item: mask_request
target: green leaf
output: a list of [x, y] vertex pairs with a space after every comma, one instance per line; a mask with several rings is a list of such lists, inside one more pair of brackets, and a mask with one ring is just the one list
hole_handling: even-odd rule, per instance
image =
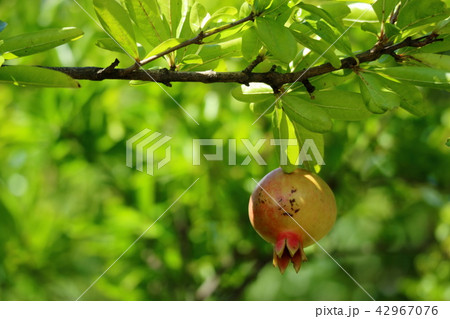
[[144, 59], [148, 59], [148, 58], [161, 53], [167, 50], [176, 46], [185, 41], [185, 39], [180, 39], [172, 38], [165, 41], [157, 46], [148, 53]]
[[379, 28], [377, 28], [376, 24], [372, 23], [369, 23], [365, 22], [361, 24], [361, 29], [364, 31], [372, 33], [376, 35], [378, 35], [379, 31]]
[[385, 112], [390, 109], [399, 106], [400, 102], [400, 98], [387, 84], [387, 80], [380, 76], [376, 74], [365, 72], [359, 72], [359, 76], [360, 90], [364, 101], [369, 111], [376, 114], [380, 114]]
[[385, 23], [385, 33], [388, 39], [390, 39], [390, 41], [392, 41], [394, 40], [392, 39], [401, 34], [401, 30], [394, 24], [389, 23]]
[[330, 2], [325, 2], [321, 4], [321, 8], [328, 13], [328, 15], [332, 17], [336, 20], [339, 20], [345, 17], [350, 14], [350, 10], [347, 4], [341, 2], [335, 1], [328, 1]]
[[116, 41], [108, 37], [109, 38], [106, 38], [98, 39], [95, 44], [97, 46], [102, 49], [114, 52], [122, 53], [123, 54], [125, 53], [122, 49], [116, 42]]
[[195, 2], [191, 10], [190, 19], [190, 24], [192, 31], [196, 32], [200, 30], [202, 30], [203, 27], [207, 22], [210, 16], [207, 12], [207, 11], [203, 5], [197, 2]]
[[319, 91], [328, 89], [332, 89], [347, 82], [348, 81], [354, 78], [354, 73], [351, 73], [347, 75], [337, 75], [330, 73], [325, 75], [311, 78], [311, 83], [316, 89], [316, 91]]
[[441, 20], [448, 17], [448, 10], [445, 5], [441, 0], [429, 0], [425, 1], [421, 0], [408, 0], [402, 7], [398, 16], [397, 25], [399, 27], [402, 29], [407, 29], [434, 22]]
[[275, 98], [273, 95], [271, 98], [270, 96], [267, 100], [260, 102], [254, 102], [250, 103], [250, 108], [252, 112], [258, 115], [267, 115], [271, 114], [274, 110], [275, 106]]
[[293, 95], [289, 95], [285, 94], [281, 98], [283, 105], [284, 110], [292, 121], [298, 123], [303, 126], [310, 131], [323, 133], [331, 130], [332, 126], [332, 122], [327, 112], [320, 107], [315, 105], [310, 102]]
[[392, 12], [400, 1], [401, 0], [377, 0], [372, 6], [380, 22], [385, 22], [389, 17]]
[[240, 85], [239, 87], [234, 88], [231, 92], [232, 95], [236, 100], [244, 102], [262, 102], [267, 100], [273, 97], [273, 89], [269, 86], [265, 84], [259, 83], [252, 83], [248, 86], [244, 85]]
[[337, 49], [343, 53], [349, 56], [354, 56], [349, 41], [346, 41], [346, 37], [344, 37], [334, 29], [321, 20], [317, 22], [314, 32], [318, 35], [330, 45]]
[[310, 103], [322, 108], [326, 111], [331, 118], [339, 120], [352, 121], [357, 121], [365, 119], [372, 114], [367, 109], [361, 95], [357, 93], [339, 90], [332, 90], [328, 91], [316, 91], [314, 94], [314, 99], [311, 99], [307, 93], [298, 96]]
[[248, 61], [253, 61], [257, 56], [262, 46], [261, 42], [258, 38], [257, 33], [254, 27], [250, 27], [250, 28], [244, 31], [242, 35], [242, 53], [244, 58]]
[[209, 29], [212, 27], [217, 27], [235, 21], [238, 14], [238, 12], [236, 8], [229, 6], [225, 6], [220, 9], [213, 14], [212, 15], [208, 20], [204, 27], [205, 29]]
[[177, 37], [182, 38], [191, 38], [195, 35], [190, 26], [190, 16], [192, 7], [187, 5], [188, 4], [183, 4], [182, 12], [182, 16], [180, 24], [178, 27], [177, 33]]
[[272, 0], [254, 0], [253, 2], [253, 6], [255, 10], [255, 13], [259, 13], [264, 12], [265, 9], [271, 4]]
[[6, 28], [7, 24], [6, 22], [0, 20], [0, 32], [1, 32]]
[[310, 4], [307, 4], [302, 2], [297, 5], [297, 6], [304, 10], [305, 10], [321, 18], [337, 29], [338, 29], [342, 34], [345, 30], [342, 24], [337, 22], [328, 12], [323, 9]]
[[441, 89], [450, 89], [450, 73], [444, 70], [440, 70], [423, 67], [405, 66], [400, 67], [395, 67], [383, 68], [377, 69], [377, 72], [380, 72], [396, 79], [402, 81], [408, 82], [415, 85], [420, 86], [436, 88]]
[[251, 6], [248, 2], [243, 2], [239, 10], [239, 18], [243, 18], [248, 16], [250, 15], [252, 11], [252, 7]]
[[[200, 50], [197, 54], [202, 58], [203, 62], [201, 65], [188, 66], [184, 71], [202, 71], [207, 70], [226, 71], [226, 65], [222, 60], [227, 57], [241, 56], [241, 42], [239, 38], [234, 40], [230, 41], [219, 44], [203, 45]], [[220, 65], [223, 69], [217, 69]]]
[[412, 114], [420, 117], [426, 115], [427, 111], [423, 96], [419, 89], [414, 85], [401, 82], [397, 81], [386, 81], [385, 83], [395, 92], [397, 93], [400, 99], [400, 107], [401, 107]]
[[290, 30], [274, 20], [267, 18], [257, 18], [256, 21], [255, 26], [258, 37], [267, 49], [274, 57], [282, 62], [288, 63], [294, 59], [297, 53], [297, 44], [294, 37], [290, 31]]
[[71, 41], [73, 41], [82, 37], [84, 33], [79, 28], [72, 28], [53, 29], [49, 29], [26, 34], [20, 35], [5, 39], [3, 44], [0, 48], [0, 52], [4, 52], [4, 59], [13, 59], [19, 57], [27, 56], [51, 49]]
[[183, 57], [182, 62], [186, 64], [202, 64], [203, 62], [203, 60], [199, 55], [195, 54], [190, 54]]
[[448, 138], [445, 145], [448, 147], [450, 147], [450, 138]]
[[0, 83], [7, 83], [19, 86], [32, 86], [43, 87], [66, 88], [78, 88], [80, 87], [79, 83], [66, 74], [56, 71], [39, 67], [23, 66], [4, 66], [0, 68]]
[[433, 33], [440, 34], [446, 34], [450, 33], [450, 17], [449, 17], [444, 20], [440, 21], [437, 23], [435, 28], [433, 31]]
[[0, 68], [2, 66], [5, 60], [3, 56], [0, 55]]
[[[302, 165], [305, 168], [312, 172], [318, 173], [320, 170], [320, 166], [324, 164], [323, 160], [324, 156], [324, 138], [323, 134], [319, 133], [312, 132], [301, 125], [295, 122], [293, 122], [295, 133], [298, 143], [300, 150], [300, 160], [304, 161], [298, 164]], [[315, 147], [307, 148], [311, 141]], [[318, 150], [318, 154], [316, 153]]]
[[166, 17], [170, 26], [171, 34], [170, 32], [170, 37], [174, 38], [177, 37], [177, 30], [182, 18], [182, 4], [183, 6], [182, 0], [165, 0], [163, 1], [159, 1], [159, 3], [161, 10], [162, 14]]
[[277, 108], [273, 114], [274, 134], [274, 138], [276, 143], [275, 147], [279, 156], [280, 161], [280, 165], [284, 172], [287, 173], [293, 172], [297, 167], [296, 163], [297, 163], [299, 156], [299, 148], [297, 143], [291, 143], [296, 140], [294, 127], [292, 123], [286, 115], [281, 109]]
[[[331, 47], [326, 43], [322, 41], [316, 40], [304, 35], [300, 32], [294, 31], [293, 33], [298, 42], [312, 51], [322, 56], [331, 63], [333, 67], [337, 69], [342, 65], [340, 60], [333, 51]], [[294, 25], [290, 27], [295, 27]]]
[[448, 55], [439, 54], [425, 53], [417, 53], [415, 54], [411, 54], [412, 57], [417, 61], [419, 61], [425, 65], [431, 68], [443, 70], [450, 72], [450, 56]]
[[139, 56], [133, 28], [131, 21], [125, 9], [114, 0], [94, 0], [94, 4], [95, 10], [101, 24], [108, 35], [115, 39], [125, 52], [136, 60], [139, 60]]
[[142, 32], [147, 42], [153, 47], [155, 47], [171, 37], [171, 33], [169, 24], [162, 14], [157, 0], [126, 0], [128, 10], [133, 12], [136, 24]]

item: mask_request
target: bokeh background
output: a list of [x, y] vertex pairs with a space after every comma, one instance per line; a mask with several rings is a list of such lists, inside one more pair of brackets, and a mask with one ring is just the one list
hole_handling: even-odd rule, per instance
[[[130, 245], [149, 226], [199, 177], [196, 184], [83, 296], [82, 300], [369, 300], [368, 296], [317, 246], [306, 248], [309, 260], [297, 275], [291, 266], [283, 276], [271, 264], [272, 248], [257, 235], [249, 223], [247, 213], [248, 198], [255, 185], [252, 178], [259, 179], [277, 166], [276, 152], [269, 146], [263, 147], [263, 156], [269, 165], [228, 166], [226, 162], [202, 162], [202, 166], [192, 166], [192, 138], [248, 139], [271, 138], [270, 118], [265, 117], [252, 126], [256, 117], [246, 104], [235, 101], [230, 94], [233, 84], [174, 84], [173, 88], [163, 88], [201, 123], [197, 126], [157, 84], [131, 87], [125, 81], [83, 82], [80, 90], [22, 88], [0, 85], [0, 300], [73, 300], [78, 298]], [[326, 134], [325, 165], [320, 174], [334, 190], [338, 205], [338, 217], [334, 230], [320, 243], [376, 300], [450, 300], [450, 148], [444, 145], [450, 134], [449, 92], [426, 89], [424, 93], [428, 116], [418, 118], [399, 110], [356, 123], [336, 122], [331, 133]], [[131, 63], [127, 57], [104, 51], [93, 45], [104, 33], [73, 1], [52, 0], [38, 1], [0, 0], [0, 19], [10, 24], [1, 34], [5, 37], [51, 27], [78, 26], [86, 33], [82, 39], [54, 50], [17, 61], [22, 64], [61, 66], [106, 66], [118, 57], [124, 67]], [[125, 141], [145, 128], [171, 136], [172, 161], [152, 177], [125, 166]], [[374, 42], [355, 32], [355, 49], [368, 49]], [[200, 1], [211, 11], [223, 5], [223, 1]], [[238, 143], [238, 164], [247, 156], [244, 146]], [[227, 4], [239, 7], [241, 1], [227, 0]], [[79, 2], [91, 12], [89, 0]], [[239, 61], [231, 61], [229, 67], [239, 67]]]

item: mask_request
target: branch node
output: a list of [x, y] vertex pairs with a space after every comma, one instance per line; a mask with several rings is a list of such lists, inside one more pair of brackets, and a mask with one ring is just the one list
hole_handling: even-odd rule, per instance
[[306, 79], [302, 81], [302, 83], [305, 87], [311, 98], [312, 99], [314, 99], [315, 98], [313, 94], [316, 89], [310, 82], [308, 79]]
[[272, 84], [270, 85], [272, 89], [274, 94], [280, 94], [281, 92], [281, 86], [273, 85]]
[[119, 65], [120, 61], [116, 58], [113, 63], [109, 66], [105, 68], [98, 71], [97, 74], [100, 75], [104, 73], [109, 73], [115, 70], [115, 68]]
[[394, 58], [396, 62], [403, 62], [405, 59], [405, 57], [394, 52], [391, 52], [390, 55]]
[[252, 61], [250, 65], [245, 68], [242, 72], [248, 75], [252, 74], [251, 73], [257, 65], [264, 61], [264, 57], [263, 55], [259, 55], [254, 59], [256, 60]]

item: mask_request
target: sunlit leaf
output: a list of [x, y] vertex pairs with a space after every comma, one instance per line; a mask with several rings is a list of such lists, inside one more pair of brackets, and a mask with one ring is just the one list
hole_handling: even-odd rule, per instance
[[197, 2], [192, 6], [192, 7], [190, 15], [190, 24], [192, 31], [196, 32], [203, 29], [204, 26], [207, 22], [210, 17], [210, 16], [207, 11], [203, 5]]
[[128, 10], [133, 12], [134, 19], [138, 27], [141, 29], [144, 36], [148, 43], [153, 47], [155, 47], [171, 37], [171, 33], [169, 24], [162, 14], [157, 0], [126, 0]]
[[161, 9], [162, 14], [165, 16], [170, 26], [171, 34], [170, 32], [172, 38], [177, 37], [177, 30], [182, 18], [182, 9], [183, 1], [181, 0], [166, 0], [162, 1], [158, 1], [159, 4]]
[[79, 83], [66, 74], [56, 71], [43, 68], [27, 66], [4, 66], [0, 68], [0, 83], [7, 83], [19, 86], [32, 86], [43, 87], [66, 88], [78, 88], [80, 87]]
[[115, 1], [111, 0], [94, 0], [94, 7], [99, 20], [107, 34], [115, 39], [125, 52], [138, 61], [139, 56], [133, 28], [131, 21], [128, 14], [124, 8]]
[[160, 44], [150, 51], [145, 58], [146, 59], [153, 56], [161, 53], [165, 51], [178, 45], [184, 41], [184, 39], [179, 39], [171, 38], [173, 39], [169, 39]]
[[198, 55], [194, 54], [190, 54], [183, 57], [182, 62], [186, 64], [199, 64], [203, 63], [203, 59]]
[[18, 57], [27, 56], [51, 49], [71, 41], [73, 41], [82, 37], [84, 33], [79, 28], [49, 29], [20, 35], [5, 39], [3, 44], [0, 48], [0, 52], [4, 52], [5, 59], [13, 59]]
[[349, 15], [346, 16], [343, 20], [344, 24], [348, 26], [358, 26], [364, 23], [379, 23], [376, 13], [372, 10], [370, 5], [365, 3], [358, 2], [350, 6], [351, 11]]
[[236, 8], [229, 6], [227, 6], [220, 9], [214, 13], [212, 15], [208, 20], [204, 27], [205, 29], [209, 29], [233, 22], [233, 21], [237, 20], [237, 18], [238, 12]]

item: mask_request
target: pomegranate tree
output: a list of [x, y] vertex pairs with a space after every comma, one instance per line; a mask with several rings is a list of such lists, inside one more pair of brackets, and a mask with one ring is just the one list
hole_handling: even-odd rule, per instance
[[304, 169], [297, 169], [291, 173], [284, 173], [280, 167], [269, 173], [263, 178], [250, 197], [249, 206], [249, 216], [252, 226], [263, 239], [274, 245], [273, 260], [274, 266], [279, 268], [283, 274], [291, 260], [297, 273], [300, 268], [302, 262], [307, 260], [303, 248], [315, 243], [329, 232], [336, 220], [336, 203], [333, 193], [329, 187], [319, 176]]

